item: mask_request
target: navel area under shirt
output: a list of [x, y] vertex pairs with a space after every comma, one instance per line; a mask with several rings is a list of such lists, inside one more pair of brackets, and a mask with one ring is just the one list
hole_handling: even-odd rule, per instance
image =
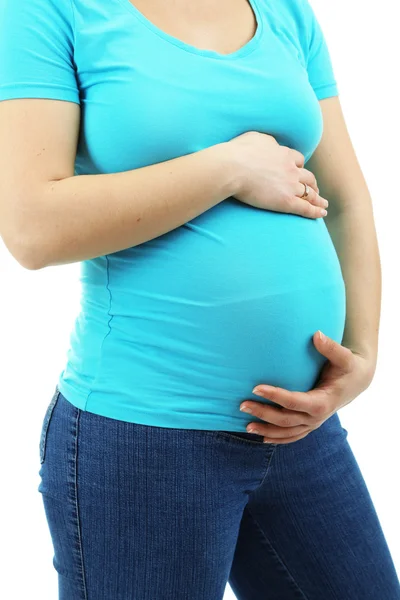
[[[238, 409], [244, 399], [271, 402], [251, 394], [254, 385], [264, 383], [304, 392], [314, 387], [325, 358], [315, 349], [311, 337], [319, 329], [341, 343], [345, 319], [345, 287], [337, 254], [323, 219], [312, 219], [254, 208], [230, 197], [184, 225], [135, 247], [81, 262], [81, 308], [72, 330], [66, 362], [57, 384], [63, 395], [78, 408], [116, 419], [164, 427], [244, 431], [250, 418]], [[160, 30], [127, 0], [0, 0], [0, 100], [15, 98], [52, 98], [81, 104], [81, 128], [75, 166], [75, 175], [121, 172], [172, 159], [230, 139], [249, 130], [272, 134], [279, 143], [301, 151], [307, 162], [321, 139], [323, 125], [319, 99], [339, 94], [324, 35], [308, 0], [250, 0], [258, 24], [254, 37], [237, 51], [227, 55], [192, 46]]]

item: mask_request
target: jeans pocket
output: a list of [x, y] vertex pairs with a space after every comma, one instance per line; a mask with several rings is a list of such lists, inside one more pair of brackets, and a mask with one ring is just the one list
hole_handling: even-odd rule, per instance
[[41, 430], [39, 447], [40, 461], [41, 465], [45, 459], [45, 455], [47, 436], [49, 426], [52, 415], [58, 399], [60, 394], [60, 391], [57, 385], [55, 391], [47, 408], [43, 421]]
[[[266, 446], [269, 444], [263, 442], [263, 435], [254, 434], [249, 432], [233, 432], [222, 430], [215, 430], [214, 435], [217, 437], [224, 438], [233, 442], [239, 443], [250, 444], [262, 445]], [[273, 443], [268, 445], [274, 445]]]

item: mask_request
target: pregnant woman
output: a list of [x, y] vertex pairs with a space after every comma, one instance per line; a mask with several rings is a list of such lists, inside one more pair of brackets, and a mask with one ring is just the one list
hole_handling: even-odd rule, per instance
[[399, 600], [400, 589], [393, 561], [370, 495], [336, 413], [370, 385], [376, 366], [380, 295], [380, 267], [371, 200], [346, 129], [330, 57], [321, 27], [308, 0], [240, 0], [163, 2], [159, 0], [1, 0], [0, 43], [0, 182], [1, 234], [12, 255], [28, 270], [80, 261], [81, 307], [71, 334], [68, 356], [43, 419], [40, 442], [40, 490], [54, 547], [54, 561], [61, 600], [222, 600], [228, 581], [239, 600]]

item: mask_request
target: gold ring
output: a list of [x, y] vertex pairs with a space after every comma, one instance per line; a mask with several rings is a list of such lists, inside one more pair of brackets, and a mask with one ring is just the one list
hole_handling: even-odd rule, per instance
[[302, 184], [306, 187], [305, 188], [303, 195], [299, 198], [303, 198], [306, 199], [308, 197], [309, 193], [309, 186], [305, 183]]

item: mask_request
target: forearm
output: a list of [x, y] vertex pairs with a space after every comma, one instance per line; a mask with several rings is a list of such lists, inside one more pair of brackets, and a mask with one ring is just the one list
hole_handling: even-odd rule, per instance
[[115, 252], [140, 244], [173, 230], [204, 212], [234, 193], [234, 175], [226, 157], [222, 145], [216, 145], [192, 154], [130, 171], [112, 174], [81, 175], [50, 182], [38, 191], [36, 200], [31, 203], [33, 210], [24, 217], [29, 225], [29, 243], [25, 244], [27, 255], [25, 263], [37, 268], [80, 261]]
[[346, 319], [345, 328], [342, 344], [355, 352], [359, 353], [368, 358], [372, 365], [376, 364], [378, 348], [378, 340], [381, 304], [381, 268], [378, 244], [373, 214], [372, 202], [366, 187], [363, 187], [363, 197], [354, 198], [342, 210], [334, 211], [329, 211], [325, 221], [338, 255], [346, 288]]

